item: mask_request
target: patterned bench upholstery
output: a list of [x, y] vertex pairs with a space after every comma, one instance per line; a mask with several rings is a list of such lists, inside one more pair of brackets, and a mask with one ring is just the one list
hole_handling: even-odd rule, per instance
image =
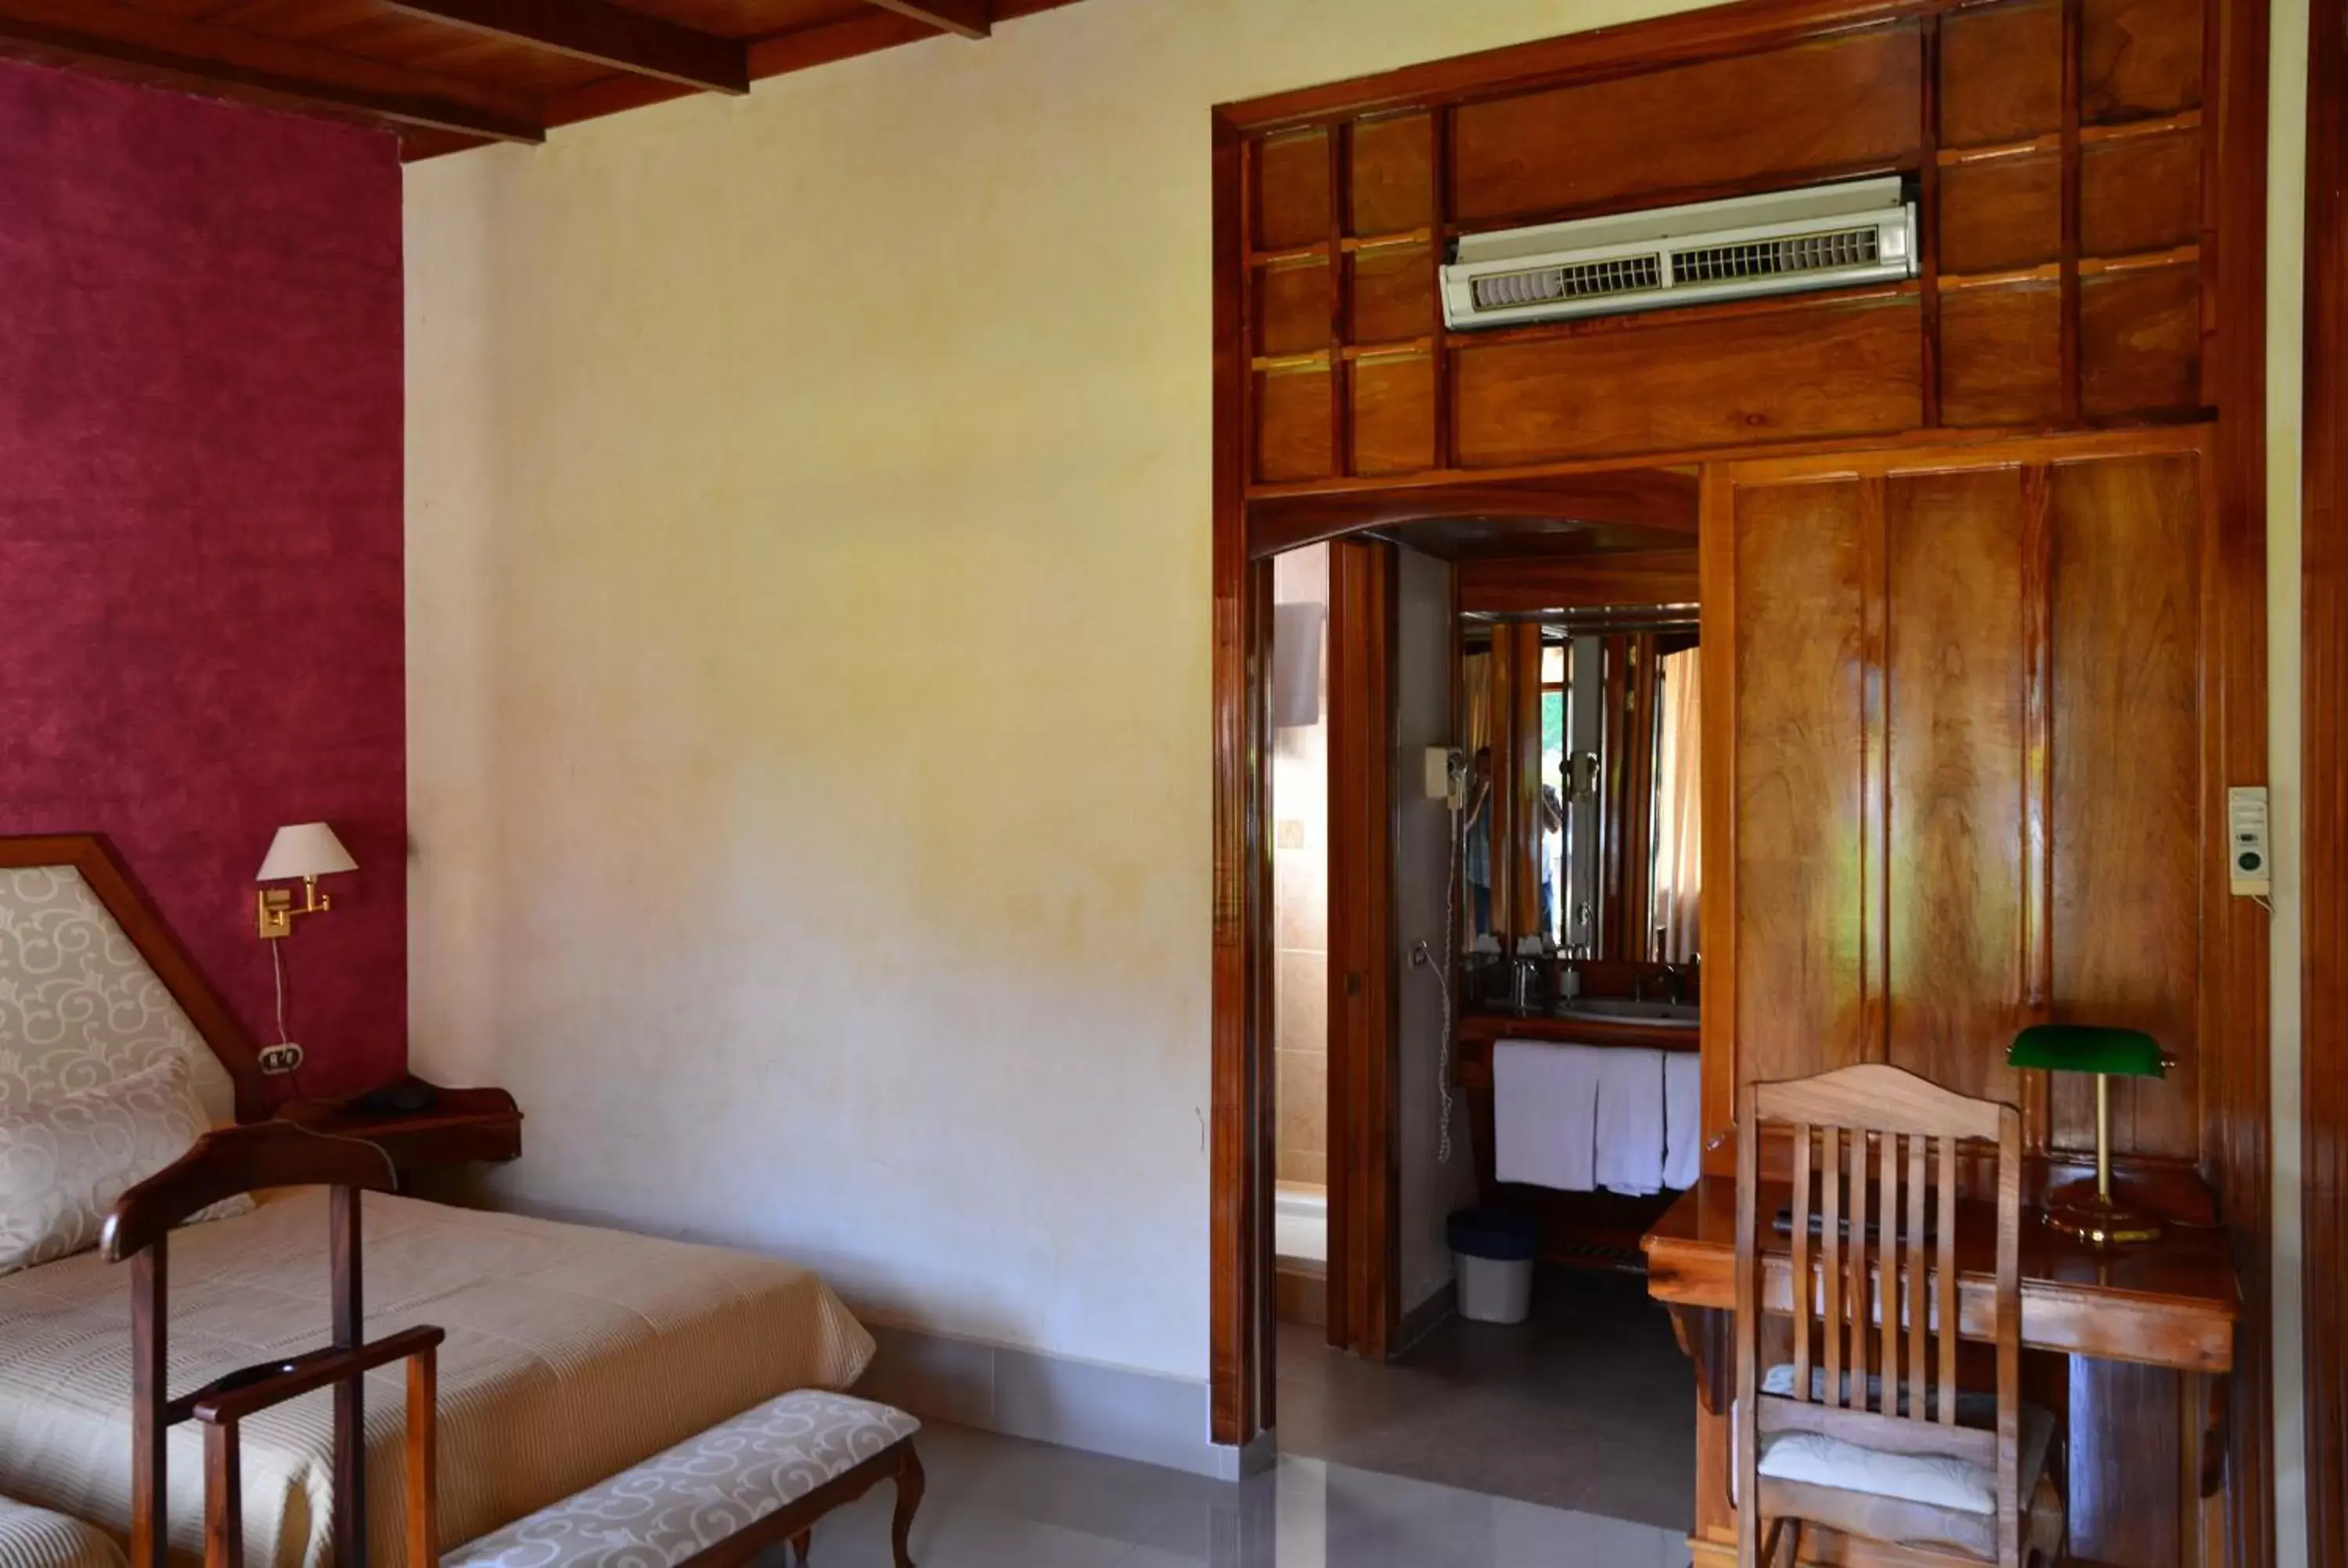
[[906, 1539], [923, 1481], [911, 1441], [920, 1422], [890, 1407], [840, 1394], [804, 1389], [784, 1395], [718, 1425], [631, 1469], [443, 1555], [440, 1568], [725, 1568], [779, 1542], [792, 1541], [805, 1561], [808, 1534], [816, 1520], [888, 1478], [898, 1483], [894, 1545], [900, 1568], [911, 1568]]
[[0, 1568], [127, 1568], [127, 1558], [117, 1542], [96, 1528], [66, 1515], [0, 1497]]

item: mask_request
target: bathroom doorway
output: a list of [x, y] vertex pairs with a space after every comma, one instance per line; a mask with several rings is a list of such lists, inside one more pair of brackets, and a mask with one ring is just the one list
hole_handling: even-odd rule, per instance
[[[1494, 1021], [1518, 998], [1504, 982], [1519, 968], [1538, 969], [1543, 1009], [1570, 957], [1601, 993], [1645, 983], [1669, 932], [1647, 938], [1679, 853], [1651, 842], [1691, 781], [1665, 785], [1693, 721], [1664, 740], [1670, 695], [1693, 685], [1693, 541], [1656, 580], [1684, 602], [1668, 615], [1577, 617], [1493, 610], [1495, 582], [1553, 589], [1570, 572], [1610, 583], [1558, 530], [1400, 526], [1282, 552], [1268, 561], [1265, 841], [1269, 851], [1269, 1086], [1272, 1430], [1282, 1451], [1366, 1470], [1684, 1531], [1694, 1488], [1693, 1374], [1636, 1266], [1636, 1242], [1658, 1195], [1563, 1194], [1563, 1230], [1544, 1194], [1495, 1181], [1491, 1069], [1496, 1041], [1547, 1020]], [[1529, 1316], [1508, 1325], [1464, 1317], [1447, 1219], [1493, 1201], [1518, 1208], [1541, 1237]], [[1532, 562], [1508, 554], [1525, 537], [1553, 552]], [[1577, 1225], [1609, 1245], [1580, 1254]]]

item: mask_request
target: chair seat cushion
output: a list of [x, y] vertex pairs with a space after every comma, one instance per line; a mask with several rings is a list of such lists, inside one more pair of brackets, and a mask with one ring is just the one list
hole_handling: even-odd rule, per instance
[[116, 1542], [94, 1527], [66, 1515], [0, 1497], [0, 1568], [128, 1568], [125, 1554]]
[[671, 1568], [907, 1440], [920, 1429], [916, 1419], [882, 1404], [828, 1392], [803, 1390], [779, 1396], [621, 1473], [443, 1555], [441, 1568]]
[[[1762, 1477], [1900, 1500], [1970, 1514], [1993, 1515], [1997, 1508], [1997, 1481], [1993, 1468], [1962, 1460], [1886, 1451], [1822, 1434], [1804, 1431], [1780, 1431], [1762, 1439], [1756, 1470]], [[2026, 1505], [2046, 1460], [2055, 1423], [2050, 1412], [2025, 1403], [2022, 1414], [2017, 1506]]]

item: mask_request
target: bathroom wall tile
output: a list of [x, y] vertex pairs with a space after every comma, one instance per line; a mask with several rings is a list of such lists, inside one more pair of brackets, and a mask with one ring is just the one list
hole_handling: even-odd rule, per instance
[[1328, 1001], [1328, 959], [1324, 953], [1280, 949], [1275, 955], [1275, 1046], [1282, 1050], [1325, 1054], [1327, 1047]]
[[1324, 1054], [1275, 1050], [1276, 1152], [1292, 1150], [1302, 1153], [1320, 1153], [1327, 1149], [1326, 1125], [1327, 1071]]
[[1328, 1163], [1325, 1150], [1299, 1150], [1282, 1143], [1276, 1146], [1276, 1181], [1283, 1184], [1293, 1183], [1307, 1186], [1326, 1188]]
[[1274, 944], [1280, 948], [1324, 951], [1327, 942], [1328, 894], [1325, 836], [1321, 824], [1297, 825], [1306, 829], [1301, 847], [1275, 849], [1273, 863]]

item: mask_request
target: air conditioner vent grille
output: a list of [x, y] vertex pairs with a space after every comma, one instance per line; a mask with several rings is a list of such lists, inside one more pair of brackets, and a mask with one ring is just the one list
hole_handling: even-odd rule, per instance
[[1879, 259], [1879, 236], [1878, 227], [1871, 225], [1847, 230], [1697, 247], [1673, 253], [1674, 281], [1683, 283], [1724, 282], [1830, 271], [1872, 264]]
[[1478, 311], [1490, 311], [1653, 290], [1661, 285], [1660, 258], [1653, 253], [1622, 257], [1479, 277], [1473, 282], [1474, 303]]

